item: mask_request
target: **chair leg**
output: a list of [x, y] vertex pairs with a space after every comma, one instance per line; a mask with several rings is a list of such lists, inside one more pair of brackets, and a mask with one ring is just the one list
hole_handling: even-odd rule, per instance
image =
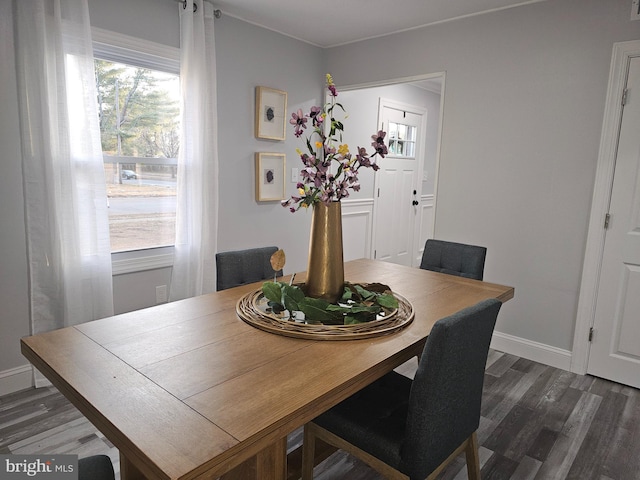
[[313, 474], [315, 455], [315, 435], [313, 432], [313, 426], [308, 424], [304, 426], [303, 444], [302, 467], [302, 480], [313, 480]]
[[478, 448], [477, 433], [474, 431], [467, 441], [467, 444], [465, 449], [468, 477], [469, 480], [480, 480], [480, 474], [479, 453]]

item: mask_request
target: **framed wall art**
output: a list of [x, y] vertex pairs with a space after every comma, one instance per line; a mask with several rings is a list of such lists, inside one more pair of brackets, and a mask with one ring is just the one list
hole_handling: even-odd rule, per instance
[[256, 201], [262, 202], [269, 201], [278, 201], [284, 199], [285, 193], [285, 154], [279, 153], [255, 153], [256, 177]]
[[255, 137], [257, 138], [275, 140], [285, 140], [286, 113], [287, 105], [287, 93], [279, 90], [258, 86], [256, 90]]

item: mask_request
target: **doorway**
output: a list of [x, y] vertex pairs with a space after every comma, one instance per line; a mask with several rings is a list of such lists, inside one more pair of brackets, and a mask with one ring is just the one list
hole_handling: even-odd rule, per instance
[[[393, 247], [386, 250], [385, 242], [393, 235], [401, 234], [400, 243], [411, 244], [411, 248], [395, 248], [395, 252], [401, 252], [401, 263], [416, 266], [419, 262], [426, 239], [434, 236], [437, 200], [437, 185], [445, 79], [444, 72], [371, 84], [340, 87], [341, 102], [348, 106], [349, 130], [345, 136], [346, 143], [361, 142], [379, 129], [390, 130], [387, 126], [382, 129], [380, 105], [382, 101], [395, 104], [403, 117], [392, 123], [407, 126], [403, 112], [419, 113], [423, 119], [418, 135], [423, 134], [422, 152], [416, 152], [420, 158], [416, 160], [415, 178], [409, 182], [415, 187], [409, 189], [409, 198], [405, 198], [413, 210], [412, 220], [398, 228], [391, 228], [389, 220], [399, 215], [399, 210], [392, 205], [397, 199], [396, 195], [377, 196], [377, 188], [383, 166], [388, 166], [397, 159], [392, 155], [377, 160], [381, 170], [372, 175], [360, 175], [361, 191], [343, 202], [343, 221], [347, 217], [343, 227], [361, 237], [365, 228], [365, 245], [358, 256], [345, 253], [345, 257], [358, 258], [362, 256], [379, 259], [386, 254], [380, 250], [393, 251]], [[390, 132], [385, 139], [388, 145], [390, 141]], [[391, 261], [399, 260], [398, 256]], [[363, 147], [368, 145], [360, 143]]]
[[637, 134], [637, 126], [640, 122], [640, 41], [617, 43], [614, 50], [590, 224], [578, 310], [571, 370], [577, 373], [589, 373], [639, 388], [640, 384], [640, 303], [637, 295], [640, 285], [640, 139]]
[[640, 187], [640, 136], [637, 129], [640, 124], [640, 57], [630, 58], [625, 89], [626, 94], [623, 109], [608, 216], [606, 222], [605, 239], [592, 335], [587, 373], [607, 378], [640, 389], [640, 293]]

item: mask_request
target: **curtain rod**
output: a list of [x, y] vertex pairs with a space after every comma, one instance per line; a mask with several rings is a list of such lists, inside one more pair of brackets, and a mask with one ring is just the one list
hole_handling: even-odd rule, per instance
[[[217, 18], [221, 18], [222, 14], [221, 10], [219, 9], [214, 9], [214, 17]], [[186, 9], [187, 4], [187, 0], [174, 0], [178, 3], [182, 3], [183, 9]], [[196, 2], [194, 2], [193, 5], [193, 12], [196, 12], [198, 7]], [[207, 0], [202, 0], [205, 1]]]

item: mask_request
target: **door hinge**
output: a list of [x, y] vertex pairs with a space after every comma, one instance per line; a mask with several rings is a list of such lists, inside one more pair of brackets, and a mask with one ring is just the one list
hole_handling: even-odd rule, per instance
[[623, 105], [621, 106], [625, 106], [627, 102], [628, 96], [628, 89], [625, 89], [623, 92], [621, 104]]
[[594, 329], [592, 326], [589, 331], [588, 340], [590, 342], [592, 342], [594, 333]]
[[609, 228], [610, 223], [611, 219], [611, 215], [608, 213], [606, 214], [605, 215], [604, 228], [607, 229]]
[[374, 250], [374, 257], [372, 258], [376, 259], [377, 257], [377, 250]]

